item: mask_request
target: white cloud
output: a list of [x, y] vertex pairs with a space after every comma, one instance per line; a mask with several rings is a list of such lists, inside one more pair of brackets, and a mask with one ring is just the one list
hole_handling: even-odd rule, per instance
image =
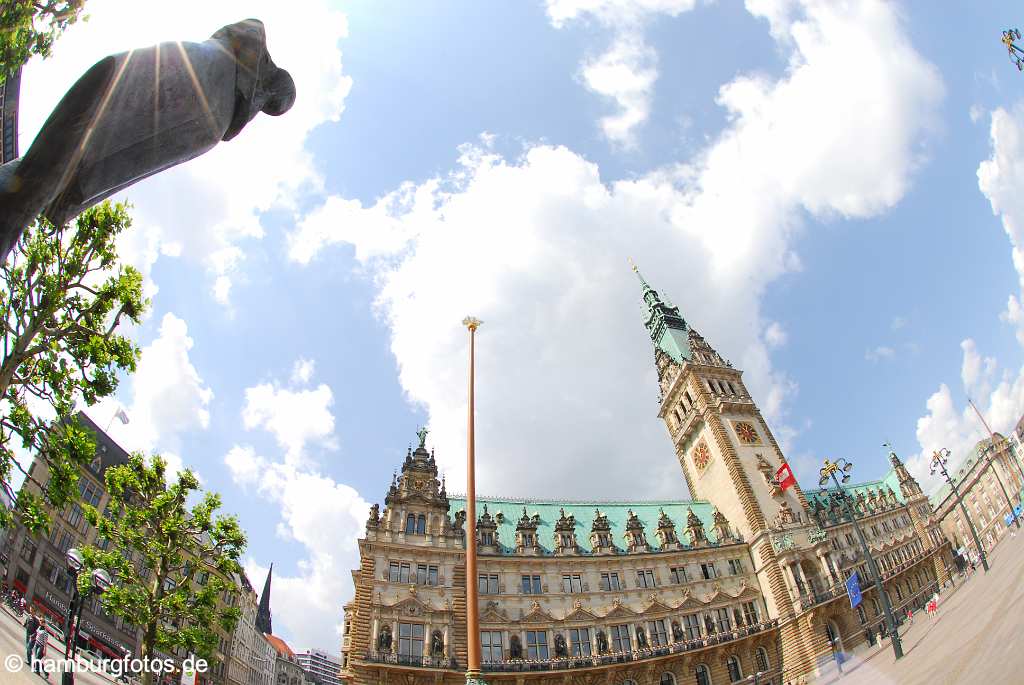
[[[249, 17], [260, 18], [266, 25], [270, 53], [277, 64], [292, 73], [298, 94], [294, 108], [281, 117], [257, 116], [236, 139], [223, 143], [204, 156], [146, 180], [116, 197], [134, 202], [135, 229], [120, 242], [124, 257], [148, 274], [159, 255], [179, 254], [204, 266], [210, 277], [210, 292], [217, 301], [226, 304], [244, 262], [246, 242], [263, 238], [259, 214], [274, 206], [294, 209], [298, 197], [306, 190], [322, 188], [322, 180], [304, 143], [309, 133], [319, 124], [339, 118], [352, 81], [343, 74], [338, 41], [347, 35], [347, 18], [324, 0], [304, 3], [301, 12], [286, 4], [264, 0], [209, 2], [190, 0], [175, 3], [171, 12], [163, 5], [128, 0], [91, 0], [87, 9], [90, 21], [76, 24], [56, 44], [52, 59], [31, 61], [25, 69], [21, 105], [21, 147], [23, 151], [59, 99], [89, 64], [108, 54], [170, 40], [203, 41], [221, 26]], [[187, 209], [183, 212], [181, 198], [188, 198]], [[147, 292], [155, 293], [155, 286], [148, 284]]]
[[649, 118], [653, 90], [658, 74], [656, 52], [645, 43], [643, 28], [646, 21], [658, 15], [676, 16], [693, 8], [696, 0], [547, 0], [547, 12], [552, 25], [559, 29], [573, 21], [593, 19], [613, 33], [612, 45], [599, 56], [586, 59], [581, 65], [580, 77], [587, 88], [616, 102], [619, 113], [601, 118], [600, 125], [603, 133], [611, 142], [629, 147], [635, 144], [635, 129]]
[[[677, 301], [685, 317], [739, 367], [780, 437], [790, 439], [795, 431], [785, 423], [787, 399], [797, 388], [771, 366], [760, 308], [761, 293], [776, 277], [800, 265], [790, 242], [806, 211], [818, 217], [867, 217], [889, 209], [902, 197], [919, 157], [918, 147], [943, 93], [935, 70], [916, 53], [892, 9], [878, 4], [809, 3], [801, 19], [777, 27], [790, 51], [790, 68], [779, 81], [742, 75], [721, 88], [720, 103], [727, 109], [730, 124], [690, 165], [666, 168], [632, 180], [603, 183], [597, 166], [564, 147], [533, 146], [520, 159], [506, 159], [486, 149], [463, 150], [461, 166], [442, 179], [400, 188], [367, 208], [334, 198], [316, 212], [318, 231], [299, 228], [290, 236], [292, 258], [305, 264], [332, 243], [350, 244], [381, 286], [378, 308], [390, 327], [402, 387], [428, 411], [439, 461], [457, 484], [464, 474], [466, 332], [457, 323], [469, 312], [486, 321], [478, 336], [478, 442], [480, 491], [542, 495], [624, 496], [628, 493], [682, 494], [671, 447], [655, 415], [656, 386], [650, 344], [639, 318], [639, 288], [624, 261], [633, 255], [649, 280]], [[387, 227], [386, 239], [358, 227], [363, 223]], [[635, 468], [635, 460], [664, 465], [654, 472]]]
[[287, 453], [291, 464], [295, 465], [309, 443], [318, 443], [331, 450], [336, 447], [333, 436], [334, 418], [330, 408], [333, 403], [333, 394], [327, 385], [321, 384], [315, 388], [295, 391], [281, 388], [273, 384], [266, 383], [245, 389], [245, 405], [242, 412], [243, 423], [247, 429], [261, 427], [273, 434], [280, 447]]
[[310, 359], [300, 358], [294, 363], [291, 378], [292, 383], [296, 385], [303, 385], [309, 382], [315, 370], [315, 361]]
[[[997, 358], [984, 356], [971, 338], [961, 343], [963, 357], [960, 379], [966, 398], [959, 408], [950, 389], [944, 382], [926, 403], [927, 414], [918, 420], [917, 437], [922, 451], [908, 464], [916, 476], [932, 490], [942, 483], [927, 473], [930, 455], [936, 450], [945, 447], [951, 449], [950, 467], [956, 469], [978, 441], [987, 437], [987, 432], [967, 400], [973, 400], [992, 430], [1005, 434], [1013, 429], [1024, 412], [1024, 370], [1001, 369]], [[999, 108], [992, 112], [990, 134], [992, 153], [990, 158], [981, 162], [977, 171], [980, 190], [990, 202], [994, 213], [999, 217], [1010, 242], [1012, 263], [1018, 274], [1020, 289], [1024, 290], [1024, 183], [1024, 104], [1019, 104], [1010, 110]], [[1017, 341], [1024, 346], [1024, 317], [1019, 293], [1009, 295], [1007, 308], [1000, 317], [1015, 326]]]
[[[364, 532], [369, 505], [353, 488], [320, 473], [303, 450], [309, 439], [323, 440], [326, 427], [333, 429], [333, 416], [330, 412], [330, 392], [318, 394], [323, 385], [303, 398], [277, 390], [268, 409], [258, 400], [254, 406], [249, 391], [255, 391], [262, 397], [269, 386], [261, 385], [247, 390], [246, 415], [255, 405], [259, 420], [251, 422], [247, 415], [244, 421], [247, 428], [261, 427], [274, 434], [286, 454], [278, 461], [262, 457], [252, 446], [236, 445], [223, 458], [237, 486], [256, 488], [260, 495], [280, 507], [281, 519], [277, 527], [278, 536], [305, 547], [306, 557], [299, 560], [297, 576], [286, 575], [279, 564], [272, 585], [272, 604], [276, 631], [292, 636], [299, 644], [333, 649], [340, 637], [342, 613], [339, 608], [351, 597], [352, 589], [347, 570], [359, 566], [357, 539]], [[321, 418], [294, 433], [282, 430], [282, 421], [296, 417], [281, 412], [296, 402]], [[246, 565], [251, 578], [264, 578], [267, 569], [250, 559]], [[313, 362], [309, 360], [299, 360], [307, 363], [311, 377]]]
[[[1010, 241], [1012, 262], [1018, 274], [1020, 290], [1024, 291], [1024, 192], [1024, 103], [1019, 103], [1010, 110], [999, 108], [992, 112], [990, 134], [992, 149], [992, 156], [980, 164], [977, 171], [980, 190], [990, 202], [993, 212], [1001, 218], [1003, 227]], [[1019, 293], [1008, 296], [1007, 308], [1001, 317], [1016, 327], [1018, 341], [1024, 346], [1024, 310], [1021, 306], [1022, 297]]]
[[788, 334], [778, 321], [769, 324], [764, 333], [764, 339], [769, 348], [778, 348], [784, 346], [788, 340]]
[[902, 316], [894, 316], [891, 322], [891, 328], [893, 331], [903, 329], [907, 324], [907, 319]]
[[889, 360], [894, 358], [896, 354], [895, 349], [891, 347], [882, 345], [884, 346], [878, 346], [865, 352], [865, 359], [869, 361], [876, 362], [882, 360]]

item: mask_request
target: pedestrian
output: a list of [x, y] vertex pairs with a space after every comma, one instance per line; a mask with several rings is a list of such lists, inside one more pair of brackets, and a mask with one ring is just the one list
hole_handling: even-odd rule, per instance
[[34, 642], [35, 633], [39, 626], [39, 621], [31, 607], [30, 608], [25, 622], [26, 660], [31, 663]]
[[910, 623], [910, 625], [913, 625], [913, 612], [912, 610], [909, 606], [906, 610], [906, 617], [907, 619]]
[[45, 658], [48, 639], [48, 633], [46, 629], [46, 621], [45, 617], [40, 617], [39, 626], [35, 634], [34, 643], [34, 658], [32, 662], [32, 670], [42, 675], [45, 679], [49, 680], [48, 672], [44, 667], [44, 656]]

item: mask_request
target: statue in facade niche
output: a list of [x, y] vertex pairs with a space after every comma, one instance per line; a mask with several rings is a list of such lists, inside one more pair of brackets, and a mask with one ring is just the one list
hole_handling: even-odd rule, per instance
[[609, 649], [608, 642], [606, 634], [601, 630], [596, 631], [596, 639], [598, 651], [599, 654], [607, 653]]
[[378, 651], [385, 652], [390, 651], [392, 643], [391, 629], [389, 625], [384, 625], [380, 630], [378, 637]]
[[684, 633], [679, 622], [676, 620], [672, 620], [671, 625], [672, 633], [674, 641], [679, 641], [684, 639]]
[[509, 654], [511, 659], [522, 659], [522, 647], [520, 639], [518, 635], [514, 634], [510, 636], [509, 645]]
[[555, 634], [554, 643], [555, 657], [568, 657], [568, 650], [565, 638], [561, 633]]
[[648, 646], [647, 638], [646, 634], [641, 626], [636, 626], [636, 632], [637, 644], [639, 648], [644, 649]]
[[145, 178], [206, 153], [222, 141], [232, 140], [260, 111], [276, 117], [290, 110], [297, 94], [290, 74], [273, 63], [267, 50], [265, 30], [260, 20], [248, 19], [221, 28], [206, 42], [170, 42], [105, 57], [90, 68], [66, 93], [41, 128], [25, 155], [0, 167], [0, 261], [4, 260], [26, 227], [41, 214], [55, 224], [64, 224], [86, 209]]
[[434, 657], [442, 657], [444, 653], [444, 644], [443, 635], [440, 630], [434, 630], [431, 639], [431, 655]]

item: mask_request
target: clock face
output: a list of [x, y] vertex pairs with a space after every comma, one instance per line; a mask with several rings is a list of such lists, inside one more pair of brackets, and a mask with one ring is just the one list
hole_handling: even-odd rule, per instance
[[698, 471], [703, 471], [707, 466], [711, 458], [711, 453], [706, 443], [702, 439], [693, 452], [693, 461]]
[[734, 427], [738, 437], [745, 444], [758, 444], [760, 441], [757, 433], [755, 429], [750, 423], [741, 421], [739, 422], [735, 422]]

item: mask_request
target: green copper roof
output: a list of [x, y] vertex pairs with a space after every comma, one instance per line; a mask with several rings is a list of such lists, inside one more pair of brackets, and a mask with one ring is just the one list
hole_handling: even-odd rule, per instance
[[[575, 502], [477, 497], [477, 518], [483, 515], [485, 506], [492, 517], [502, 516], [497, 528], [499, 542], [504, 554], [514, 553], [516, 527], [525, 509], [529, 516], [540, 515], [540, 524], [537, 530], [538, 542], [546, 554], [551, 554], [554, 542], [554, 526], [561, 516], [561, 509], [575, 518], [575, 533], [580, 552], [584, 554], [592, 553], [590, 543], [591, 527], [595, 517], [595, 508], [608, 518], [614, 544], [622, 551], [627, 545], [624, 537], [625, 525], [630, 510], [643, 522], [645, 536], [652, 549], [657, 550], [660, 544], [656, 535], [661, 509], [674, 521], [676, 537], [683, 543], [687, 542], [686, 530], [688, 510], [692, 509], [703, 523], [705, 535], [711, 543], [716, 541], [712, 529], [714, 506], [705, 501], [609, 502], [605, 501]], [[465, 497], [453, 497], [449, 500], [451, 514], [465, 509]]]
[[[894, 469], [890, 469], [883, 479], [853, 484], [848, 484], [844, 486], [847, 493], [855, 499], [862, 492], [867, 499], [870, 490], [886, 492], [889, 488], [893, 491], [899, 503], [906, 503], [899, 485], [899, 479]], [[828, 507], [828, 493], [835, 490], [834, 484], [826, 490], [821, 489], [803, 490], [809, 504], [813, 507], [815, 501], [821, 501], [823, 506]]]

